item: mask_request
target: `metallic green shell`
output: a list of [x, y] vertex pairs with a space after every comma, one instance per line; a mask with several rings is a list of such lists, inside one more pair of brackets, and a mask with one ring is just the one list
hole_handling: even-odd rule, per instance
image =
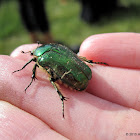
[[43, 45], [32, 51], [33, 55], [37, 57], [37, 63], [42, 67], [47, 70], [49, 68], [54, 72], [57, 77], [61, 79], [62, 82], [66, 84], [70, 87], [77, 90], [83, 90], [87, 87], [89, 79], [90, 80], [92, 76], [92, 74], [91, 69], [82, 61], [80, 60], [78, 56], [65, 46], [58, 44], [50, 44], [46, 45]]

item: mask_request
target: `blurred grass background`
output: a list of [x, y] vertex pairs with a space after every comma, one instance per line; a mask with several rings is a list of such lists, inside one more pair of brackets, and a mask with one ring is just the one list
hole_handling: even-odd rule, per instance
[[[108, 18], [102, 18], [101, 21], [95, 24], [90, 25], [81, 20], [80, 17], [81, 8], [79, 2], [75, 0], [47, 0], [45, 4], [46, 4], [46, 10], [48, 15], [51, 28], [51, 31], [53, 35], [54, 39], [69, 45], [69, 46], [76, 45], [80, 45], [84, 39], [91, 35], [96, 34], [114, 32], [140, 32], [140, 0], [120, 0], [120, 5], [124, 6], [124, 7], [128, 8], [127, 12], [123, 11], [118, 12], [113, 15], [112, 17]], [[18, 5], [16, 0], [4, 0], [0, 5], [0, 54], [7, 54], [9, 55], [14, 49], [15, 48], [23, 44], [27, 44], [31, 43], [28, 33], [25, 29], [20, 17], [18, 9]]]

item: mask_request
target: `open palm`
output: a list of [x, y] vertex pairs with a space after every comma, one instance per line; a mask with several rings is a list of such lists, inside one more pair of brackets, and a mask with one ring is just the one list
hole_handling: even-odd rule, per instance
[[38, 69], [37, 72], [37, 78], [25, 93], [24, 90], [30, 82], [32, 73], [33, 64], [31, 64], [21, 71], [12, 75], [12, 72], [21, 68], [32, 57], [27, 54], [22, 54], [20, 50], [27, 51], [37, 48], [37, 44], [19, 46], [10, 56], [0, 56], [0, 121], [1, 125], [0, 130], [0, 137], [4, 139], [57, 139], [61, 139], [91, 140], [96, 139], [100, 140], [125, 139], [139, 139], [140, 137], [140, 95], [140, 40], [140, 34], [132, 33], [111, 33], [107, 34], [94, 35], [86, 39], [82, 44], [80, 50], [79, 55], [91, 60], [105, 62], [109, 64], [109, 66], [99, 65], [94, 65], [90, 67], [92, 71], [92, 77], [86, 90], [81, 92], [71, 90], [60, 84], [60, 87], [62, 94], [70, 99], [64, 102], [65, 106], [65, 119], [62, 118], [61, 101], [57, 93], [50, 83], [46, 74]]

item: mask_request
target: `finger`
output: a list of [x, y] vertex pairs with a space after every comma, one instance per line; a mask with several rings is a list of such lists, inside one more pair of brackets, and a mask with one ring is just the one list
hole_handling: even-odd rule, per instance
[[87, 57], [87, 59], [92, 59], [90, 60], [105, 62], [112, 66], [124, 67], [135, 68], [140, 68], [140, 62], [139, 64], [140, 56], [140, 34], [136, 33], [110, 33], [106, 34], [94, 35], [88, 38], [83, 42], [81, 46], [79, 55]]
[[26, 112], [22, 110], [21, 110], [14, 106], [6, 102], [0, 101], [0, 125], [1, 123], [0, 132], [1, 132], [0, 135], [1, 139], [38, 139], [61, 139], [66, 139], [65, 137], [59, 134], [53, 130], [43, 122], [37, 118]]
[[112, 102], [115, 103], [128, 107], [133, 108], [137, 110], [140, 110], [140, 104], [139, 99], [140, 101], [140, 71], [135, 69], [130, 69], [111, 67], [100, 66], [94, 65], [96, 66], [91, 67], [92, 73], [92, 78], [89, 82], [88, 86], [87, 91], [92, 94], [99, 97]]
[[27, 52], [32, 51], [38, 47], [40, 45], [42, 44], [39, 44], [38, 46], [37, 42], [36, 44], [30, 44], [22, 45], [15, 49], [10, 55], [11, 57], [19, 59], [26, 61], [30, 60], [32, 57], [31, 55], [30, 57], [30, 53], [28, 54], [24, 53], [26, 54], [23, 54], [22, 51]]
[[[91, 80], [89, 85], [87, 91], [97, 96], [115, 103], [129, 107], [139, 110], [140, 110], [139, 97], [140, 85], [139, 70], [133, 69], [126, 69], [120, 68], [106, 67], [97, 65], [93, 65], [95, 66], [91, 67], [92, 71], [92, 80]], [[138, 44], [136, 40], [139, 36], [139, 34], [127, 33], [121, 33], [117, 34], [108, 34], [98, 35], [92, 36], [84, 42], [83, 43], [80, 54], [81, 53], [87, 55], [88, 58], [92, 53], [93, 55], [92, 57], [96, 56], [100, 58], [101, 57], [106, 59], [106, 58], [111, 56], [110, 52], [108, 56], [103, 56], [107, 54], [106, 51], [107, 46], [111, 46], [112, 45], [112, 51], [116, 53], [117, 52], [115, 47], [113, 46], [116, 45], [122, 47], [119, 49], [120, 53], [122, 50], [121, 48], [128, 47], [126, 50], [125, 57], [129, 58], [131, 58], [131, 53], [130, 57], [126, 56], [132, 51], [128, 51], [128, 50], [133, 47], [131, 46], [134, 42], [134, 44], [133, 48], [138, 49]], [[131, 37], [134, 39], [129, 40], [129, 44], [124, 42], [119, 45], [119, 40], [128, 40], [128, 38], [132, 38]], [[118, 54], [117, 54], [108, 61], [114, 61], [115, 64], [118, 59]], [[112, 40], [112, 36], [114, 37], [113, 42], [117, 43], [113, 45], [109, 41], [109, 39]], [[103, 47], [101, 52], [97, 54], [101, 48], [102, 47]], [[131, 63], [132, 65], [130, 66], [135, 67], [133, 64], [135, 63]], [[122, 54], [122, 60], [124, 56]], [[109, 62], [105, 61], [103, 61], [107, 63]], [[95, 48], [95, 52], [93, 51]], [[98, 47], [99, 44], [99, 49]], [[120, 62], [122, 61], [117, 61]]]
[[[39, 80], [35, 82], [28, 90], [28, 94], [25, 94], [23, 90], [22, 90], [30, 78], [26, 75], [30, 74], [28, 69], [13, 77], [9, 72], [13, 70], [16, 66], [19, 63], [11, 58], [7, 57], [3, 57], [3, 60], [6, 60], [6, 65], [8, 66], [3, 65], [3, 69], [1, 69], [0, 89], [0, 99], [5, 100], [11, 103], [41, 119], [44, 122], [49, 125], [52, 129], [66, 137], [70, 139], [102, 139], [104, 136], [104, 139], [110, 139], [121, 138], [126, 137], [126, 132], [131, 132], [133, 128], [133, 132], [139, 132], [139, 125], [137, 125], [140, 120], [139, 112], [109, 102], [101, 99], [85, 92], [73, 92], [66, 88], [62, 88], [62, 93], [70, 99], [65, 103], [65, 120], [62, 119], [61, 102], [56, 92], [52, 86], [47, 81]], [[2, 61], [2, 56], [0, 60]], [[22, 65], [22, 60], [20, 65]]]

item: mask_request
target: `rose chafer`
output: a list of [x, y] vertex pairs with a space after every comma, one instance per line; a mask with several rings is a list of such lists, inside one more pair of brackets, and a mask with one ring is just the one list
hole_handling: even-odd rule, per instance
[[[92, 75], [91, 69], [89, 67], [85, 62], [92, 64], [94, 63], [97, 64], [103, 64], [107, 65], [106, 63], [102, 62], [93, 62], [92, 60], [88, 60], [84, 57], [78, 56], [73, 52], [69, 49], [63, 45], [59, 44], [48, 44], [40, 46], [33, 50], [28, 52], [34, 57], [26, 63], [22, 68], [13, 72], [14, 73], [23, 70], [27, 65], [33, 61], [35, 64], [32, 71], [32, 77], [30, 84], [25, 88], [25, 92], [27, 89], [32, 83], [36, 78], [36, 68], [38, 67], [43, 69], [48, 73], [50, 77], [49, 79], [52, 84], [56, 90], [62, 102], [62, 113], [64, 119], [64, 100], [67, 100], [68, 98], [63, 96], [63, 95], [60, 91], [56, 83], [59, 80], [73, 89], [80, 91], [81, 91], [85, 90], [88, 84], [88, 81], [91, 79]], [[23, 50], [22, 53], [25, 53]]]

